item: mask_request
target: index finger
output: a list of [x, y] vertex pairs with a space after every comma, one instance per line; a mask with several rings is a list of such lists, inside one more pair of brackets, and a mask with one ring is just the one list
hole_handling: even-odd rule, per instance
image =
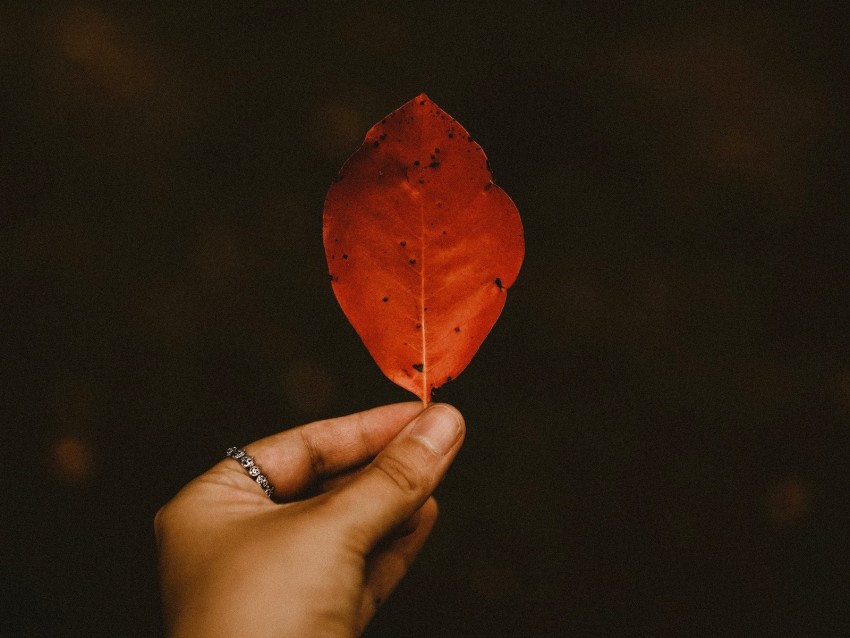
[[408, 402], [383, 406], [346, 416], [319, 421], [296, 427], [262, 439], [245, 446], [247, 455], [251, 455], [275, 489], [276, 498], [284, 499], [296, 497], [319, 478], [337, 473], [362, 464], [376, 456], [423, 408], [421, 402]]

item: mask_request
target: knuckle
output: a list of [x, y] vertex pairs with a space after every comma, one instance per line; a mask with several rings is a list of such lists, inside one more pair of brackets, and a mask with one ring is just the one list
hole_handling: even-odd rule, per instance
[[168, 528], [170, 519], [171, 518], [169, 504], [166, 504], [159, 509], [155, 514], [153, 523], [155, 536], [158, 542], [160, 541]]
[[407, 494], [421, 494], [428, 490], [430, 483], [424, 472], [412, 461], [393, 454], [384, 454], [374, 466], [396, 488]]

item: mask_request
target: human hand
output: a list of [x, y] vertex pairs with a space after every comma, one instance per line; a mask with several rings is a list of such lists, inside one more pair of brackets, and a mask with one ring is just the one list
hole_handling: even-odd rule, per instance
[[401, 403], [291, 429], [245, 446], [276, 490], [274, 503], [235, 460], [225, 459], [186, 486], [156, 514], [155, 528], [160, 554], [160, 572], [164, 612], [171, 636], [331, 637], [358, 636], [406, 572], [423, 545], [437, 518], [437, 504], [431, 495], [462, 445], [465, 429], [462, 416], [451, 406], [436, 403], [423, 410], [420, 403]]

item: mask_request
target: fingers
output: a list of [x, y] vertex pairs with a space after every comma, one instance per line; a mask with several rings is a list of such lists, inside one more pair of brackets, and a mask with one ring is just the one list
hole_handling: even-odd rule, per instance
[[437, 503], [433, 498], [429, 498], [414, 517], [417, 523], [415, 528], [408, 535], [393, 540], [379, 546], [370, 558], [367, 567], [363, 598], [359, 618], [359, 626], [364, 627], [371, 620], [378, 608], [390, 595], [407, 572], [412, 563], [421, 550], [435, 523], [438, 513]]
[[382, 538], [407, 519], [424, 504], [444, 475], [459, 449], [464, 435], [463, 418], [455, 408], [444, 404], [433, 404], [420, 414], [376, 457], [374, 461], [347, 484], [335, 491], [326, 502], [333, 510], [333, 518], [358, 551], [368, 554]]
[[[326, 493], [338, 489], [352, 481], [357, 476], [367, 468], [364, 466], [353, 470], [338, 474], [329, 479], [321, 481], [317, 487], [319, 493]], [[417, 510], [412, 516], [401, 523], [391, 530], [387, 536], [388, 539], [395, 539], [409, 534], [415, 531], [419, 524], [420, 510]]]
[[368, 461], [387, 445], [423, 408], [420, 402], [408, 402], [379, 407], [374, 409], [338, 418], [315, 422], [279, 433], [250, 444], [246, 448], [246, 452], [253, 457], [275, 489], [275, 497], [283, 499], [292, 498], [300, 494], [318, 478], [326, 474], [334, 474]]

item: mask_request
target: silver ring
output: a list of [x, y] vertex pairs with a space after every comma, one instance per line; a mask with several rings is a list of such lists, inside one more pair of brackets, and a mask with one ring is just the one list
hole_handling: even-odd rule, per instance
[[255, 480], [269, 498], [273, 496], [275, 489], [271, 484], [260, 468], [254, 461], [253, 457], [247, 455], [244, 449], [236, 447], [229, 447], [226, 452], [226, 457], [230, 457], [239, 462], [253, 480]]

